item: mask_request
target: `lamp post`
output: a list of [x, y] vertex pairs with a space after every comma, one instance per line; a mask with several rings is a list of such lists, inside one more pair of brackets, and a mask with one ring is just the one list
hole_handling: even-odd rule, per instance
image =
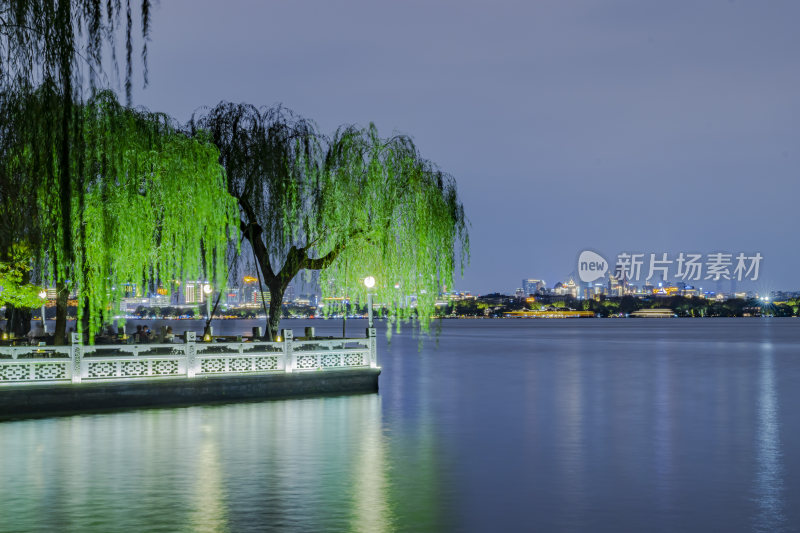
[[47, 293], [45, 289], [41, 290], [38, 295], [42, 300], [41, 315], [42, 327], [43, 333], [47, 334], [47, 329], [45, 319], [46, 305], [46, 301]]
[[205, 342], [211, 342], [211, 330], [210, 326], [211, 318], [211, 295], [213, 291], [213, 287], [208, 283], [203, 286], [202, 290], [205, 296], [206, 301], [207, 315], [208, 319], [203, 338]]
[[371, 328], [373, 327], [373, 305], [372, 300], [373, 294], [369, 291], [375, 286], [375, 278], [372, 276], [368, 276], [364, 279], [364, 283], [368, 290], [367, 294], [368, 312], [368, 327]]

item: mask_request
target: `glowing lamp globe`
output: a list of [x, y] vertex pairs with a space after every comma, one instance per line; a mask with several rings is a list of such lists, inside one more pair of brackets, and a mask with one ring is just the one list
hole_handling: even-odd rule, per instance
[[43, 290], [39, 292], [38, 295], [40, 298], [45, 299], [47, 296], [47, 292], [44, 290]]
[[367, 288], [370, 289], [374, 287], [375, 283], [375, 279], [373, 276], [369, 276], [364, 279], [364, 283]]
[[212, 292], [212, 288], [210, 284], [205, 284], [202, 289], [205, 294], [209, 294]]

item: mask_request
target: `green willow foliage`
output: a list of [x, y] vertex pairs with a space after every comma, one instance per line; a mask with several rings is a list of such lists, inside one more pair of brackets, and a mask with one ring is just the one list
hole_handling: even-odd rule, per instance
[[0, 262], [0, 305], [12, 305], [16, 307], [28, 308], [40, 305], [42, 301], [39, 295], [41, 288], [27, 282], [28, 274], [31, 268], [29, 253], [25, 246], [13, 246], [9, 254], [10, 260]]
[[[60, 218], [61, 201], [56, 191], [63, 175], [54, 155], [59, 138], [47, 129], [51, 123], [39, 107], [53, 104], [45, 89], [18, 99], [9, 108], [24, 114], [26, 129], [2, 153], [5, 174], [39, 177], [37, 195], [41, 220], [38, 227], [44, 228], [40, 269], [52, 280], [63, 283], [69, 280], [78, 293], [80, 319], [88, 312], [90, 342], [104, 318], [103, 314], [124, 295], [124, 283], [134, 283], [141, 287], [152, 287], [179, 279], [213, 278], [215, 286], [223, 287], [227, 277], [225, 257], [229, 239], [236, 240], [239, 221], [235, 200], [225, 192], [226, 182], [224, 171], [218, 163], [219, 151], [205, 137], [190, 138], [178, 131], [165, 115], [126, 108], [118, 103], [112, 93], [102, 92], [81, 106], [71, 127], [73, 141], [69, 172], [71, 189], [71, 236], [73, 261], [64, 260], [56, 223]], [[32, 117], [39, 117], [38, 127], [30, 128]], [[41, 170], [51, 164], [50, 173]]]
[[243, 237], [248, 239], [265, 284], [270, 289], [269, 336], [277, 336], [282, 297], [287, 286], [301, 270], [318, 270], [324, 296], [345, 296], [363, 302], [366, 296], [363, 278], [369, 274], [377, 279], [376, 298], [389, 306], [390, 317], [407, 317], [413, 313], [407, 302], [416, 297], [416, 313], [423, 328], [427, 329], [438, 293], [444, 286], [452, 287], [453, 270], [468, 258], [467, 222], [452, 178], [421, 157], [410, 138], [402, 135], [383, 140], [374, 126], [363, 129], [354, 127], [340, 128], [331, 139], [318, 134], [313, 124], [280, 107], [263, 110], [244, 104], [221, 103], [202, 117], [193, 118], [189, 128], [195, 132], [208, 131], [220, 150], [220, 161], [227, 171], [229, 192], [238, 199], [241, 212]]
[[320, 176], [319, 191], [315, 199], [323, 231], [317, 235], [317, 253], [322, 256], [335, 252], [335, 260], [319, 274], [323, 296], [346, 297], [352, 302], [365, 303], [367, 294], [363, 279], [372, 275], [377, 283], [372, 290], [376, 303], [389, 305], [389, 318], [417, 317], [423, 330], [427, 330], [434, 312], [436, 296], [446, 287], [452, 288], [455, 268], [462, 268], [468, 257], [468, 236], [466, 220], [453, 178], [439, 170], [433, 163], [421, 158], [411, 139], [405, 136], [381, 139], [374, 125], [364, 129], [350, 127], [339, 130], [330, 141]]
[[[75, 262], [72, 237], [73, 217], [73, 177], [70, 173], [74, 166], [82, 167], [81, 152], [73, 150], [80, 142], [79, 133], [74, 126], [82, 120], [74, 102], [82, 102], [85, 87], [84, 78], [88, 75], [91, 93], [99, 86], [108, 86], [104, 58], [110, 57], [114, 72], [118, 72], [116, 37], [125, 17], [125, 89], [128, 105], [132, 102], [133, 44], [133, 8], [136, 0], [0, 0], [0, 90], [4, 95], [16, 91], [29, 92], [32, 87], [40, 86], [49, 88], [53, 94], [52, 105], [38, 107], [39, 116], [31, 112], [17, 114], [15, 126], [27, 132], [36, 131], [45, 122], [50, 122], [51, 129], [45, 131], [46, 140], [56, 139], [56, 143], [45, 143], [48, 149], [52, 148], [51, 163], [39, 168], [35, 176], [45, 178], [53, 187], [51, 194], [58, 196], [58, 209], [45, 213], [51, 226], [45, 227], [48, 234], [56, 233], [58, 241], [47, 243], [58, 250], [48, 258], [52, 262], [59, 261], [65, 264], [55, 264], [55, 271], [62, 272]], [[66, 330], [67, 292], [62, 285], [57, 294], [55, 341], [58, 345], [64, 341]], [[151, 0], [141, 0], [140, 7], [144, 81], [147, 85], [147, 44], [150, 28]], [[37, 202], [28, 195], [14, 194], [15, 198], [24, 201], [22, 208], [31, 214], [24, 224], [18, 224], [28, 236], [37, 235], [35, 224], [46, 217], [37, 215]], [[21, 319], [18, 326], [23, 329], [27, 320]], [[53, 184], [56, 167], [60, 178]], [[32, 246], [37, 255], [43, 247]], [[83, 205], [83, 199], [78, 197], [78, 204]], [[15, 239], [18, 233], [10, 233], [11, 237]], [[0, 202], [8, 203], [4, 197]]]
[[[116, 35], [125, 16], [125, 87], [128, 105], [131, 103], [133, 52], [133, 0], [25, 0], [0, 0], [0, 84], [4, 88], [34, 85], [42, 83], [54, 83], [62, 93], [71, 98], [77, 96], [72, 92], [80, 90], [83, 70], [88, 71], [92, 89], [103, 72], [104, 44], [116, 70]], [[150, 31], [151, 0], [141, 0], [139, 8], [142, 42], [141, 53], [145, 86], [147, 83], [147, 43]]]

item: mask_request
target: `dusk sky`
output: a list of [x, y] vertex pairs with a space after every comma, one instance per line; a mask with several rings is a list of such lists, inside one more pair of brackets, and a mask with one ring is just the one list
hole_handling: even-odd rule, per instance
[[798, 65], [800, 2], [691, 1], [383, 2], [276, 1], [270, 2], [167, 0], [154, 8], [148, 89], [135, 88], [134, 103], [187, 120], [195, 109], [225, 100], [263, 105], [280, 103], [313, 120], [328, 134], [341, 124], [374, 122], [385, 136], [397, 132], [412, 135], [421, 153], [455, 177], [471, 224], [472, 259], [455, 288], [481, 293], [515, 290], [523, 277], [543, 278], [550, 287], [574, 271], [577, 254], [586, 247], [613, 256], [618, 252], [759, 252], [765, 257], [755, 290], [800, 289], [797, 237], [800, 149], [800, 69]]

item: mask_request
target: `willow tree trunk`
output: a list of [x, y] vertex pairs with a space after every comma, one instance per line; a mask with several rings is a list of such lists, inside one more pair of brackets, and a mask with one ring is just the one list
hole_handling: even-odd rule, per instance
[[[71, 76], [64, 74], [71, 72], [69, 63], [72, 59], [66, 54], [62, 53], [60, 60], [62, 76], [62, 91], [61, 142], [59, 158], [60, 173], [58, 178], [59, 190], [59, 199], [61, 211], [61, 235], [60, 235], [62, 255], [59, 259], [64, 265], [55, 264], [57, 282], [56, 321], [54, 336], [54, 345], [62, 345], [67, 343], [66, 334], [66, 326], [68, 299], [69, 293], [63, 281], [59, 282], [60, 272], [66, 273], [72, 265], [73, 258], [72, 235], [72, 198], [71, 161], [70, 157], [72, 148], [70, 135], [72, 122], [73, 104], [72, 81]], [[59, 4], [59, 10], [65, 10], [67, 16], [71, 18], [69, 2], [61, 0]]]
[[6, 330], [11, 333], [16, 337], [23, 337], [31, 330], [32, 310], [28, 308], [17, 308], [10, 304], [6, 304], [6, 318], [7, 316]]
[[[15, 307], [11, 304], [6, 304], [6, 314], [7, 320], [6, 327], [6, 331], [12, 333], [16, 337], [23, 337], [31, 330], [31, 322], [33, 314], [31, 308]], [[28, 272], [25, 272], [22, 277], [22, 284], [30, 283], [30, 276]]]
[[69, 291], [62, 282], [58, 282], [57, 285], [56, 310], [56, 322], [54, 334], [54, 345], [63, 345], [67, 343], [66, 334], [66, 329]]
[[280, 322], [282, 314], [282, 300], [286, 289], [286, 285], [281, 284], [276, 278], [276, 282], [268, 286], [270, 291], [270, 302], [266, 327], [267, 335], [271, 340], [275, 341], [278, 335]]
[[308, 248], [299, 248], [292, 246], [288, 252], [282, 268], [276, 272], [272, 269], [267, 248], [261, 238], [262, 230], [258, 223], [242, 224], [242, 232], [252, 246], [254, 258], [260, 273], [270, 291], [270, 304], [267, 321], [267, 336], [274, 341], [278, 334], [280, 321], [282, 313], [282, 302], [283, 296], [289, 284], [302, 269], [319, 270], [326, 268], [335, 260], [343, 247], [339, 246], [322, 258], [309, 258], [306, 254]]
[[[88, 297], [83, 299], [83, 306], [82, 317], [80, 323], [80, 330], [84, 338], [84, 342], [86, 342], [88, 338], [90, 326], [90, 308], [89, 301]], [[76, 322], [76, 331], [78, 331], [77, 324]], [[69, 343], [71, 343], [71, 339], [69, 339]]]

